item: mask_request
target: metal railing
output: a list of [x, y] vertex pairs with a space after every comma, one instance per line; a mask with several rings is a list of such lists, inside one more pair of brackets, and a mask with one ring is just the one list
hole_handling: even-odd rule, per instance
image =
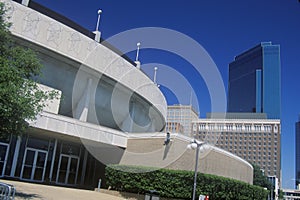
[[11, 185], [4, 183], [0, 182], [0, 199], [3, 200], [14, 200], [16, 190], [14, 186], [12, 185]]

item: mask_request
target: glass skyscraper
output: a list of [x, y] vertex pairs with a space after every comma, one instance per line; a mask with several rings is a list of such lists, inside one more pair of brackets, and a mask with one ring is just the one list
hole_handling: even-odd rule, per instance
[[296, 183], [295, 183], [298, 189], [299, 187], [300, 181], [300, 114], [299, 116], [299, 120], [297, 123], [296, 121], [295, 130], [295, 144], [296, 142], [295, 146], [296, 150], [295, 155], [296, 156], [295, 161], [296, 166], [295, 167], [296, 171], [295, 172], [296, 179], [295, 177]]
[[279, 45], [274, 45], [270, 42], [262, 42], [262, 43], [235, 57], [234, 61], [229, 64], [228, 102], [228, 112], [247, 112], [266, 113], [269, 119], [280, 119], [281, 111], [281, 89], [280, 84], [281, 80], [280, 47]]

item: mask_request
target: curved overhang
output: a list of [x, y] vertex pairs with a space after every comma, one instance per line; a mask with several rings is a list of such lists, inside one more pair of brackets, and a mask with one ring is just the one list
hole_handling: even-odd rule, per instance
[[159, 89], [147, 75], [137, 68], [129, 61], [121, 56], [116, 52], [104, 45], [94, 40], [78, 31], [73, 29], [66, 25], [50, 17], [40, 13], [30, 8], [15, 2], [6, 0], [5, 2], [10, 9], [8, 12], [12, 25], [10, 29], [13, 35], [22, 40], [25, 40], [33, 44], [43, 48], [50, 52], [54, 52], [62, 56], [79, 63], [84, 68], [88, 68], [104, 75], [141, 97], [151, 105], [155, 113], [155, 117], [160, 116], [160, 121], [163, 121], [163, 125], [160, 129], [164, 128], [167, 111], [167, 104], [165, 98]]

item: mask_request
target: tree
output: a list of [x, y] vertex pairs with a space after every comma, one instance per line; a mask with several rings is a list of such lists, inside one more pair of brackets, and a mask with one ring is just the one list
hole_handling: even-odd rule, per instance
[[268, 189], [269, 190], [270, 190], [272, 186], [271, 187], [271, 183], [268, 180], [267, 178], [263, 173], [259, 166], [255, 165], [253, 165], [253, 185], [255, 185], [263, 187]]
[[57, 93], [53, 91], [45, 92], [39, 89], [38, 85], [32, 78], [40, 75], [42, 66], [39, 61], [35, 52], [28, 48], [17, 45], [12, 36], [9, 30], [11, 24], [7, 20], [5, 4], [0, 1], [0, 125], [0, 134], [1, 136], [12, 133], [19, 134], [24, 132], [28, 126], [27, 120], [34, 120], [39, 112], [46, 106], [46, 101], [53, 99], [57, 97]]

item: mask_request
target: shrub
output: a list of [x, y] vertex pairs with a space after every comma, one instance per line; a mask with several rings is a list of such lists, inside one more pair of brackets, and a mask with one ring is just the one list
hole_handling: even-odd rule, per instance
[[[161, 197], [173, 198], [190, 199], [192, 195], [194, 172], [191, 171], [160, 169], [136, 166], [116, 165], [110, 165], [106, 167], [105, 174], [107, 181], [107, 185], [112, 187], [112, 189], [120, 191], [142, 194], [150, 190], [154, 190], [158, 191]], [[252, 200], [259, 200], [266, 199], [268, 191], [260, 187], [245, 183], [244, 182], [228, 178], [221, 177], [213, 175], [198, 173], [197, 180], [197, 197], [201, 194], [209, 195], [210, 200]]]

